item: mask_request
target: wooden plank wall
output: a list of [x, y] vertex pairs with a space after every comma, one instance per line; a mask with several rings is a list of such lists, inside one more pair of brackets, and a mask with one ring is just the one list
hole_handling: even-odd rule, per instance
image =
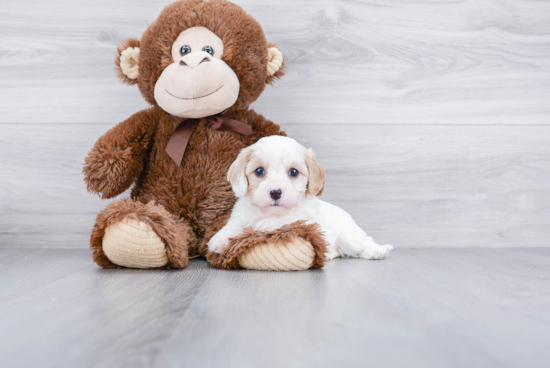
[[[235, 0], [262, 23], [268, 40], [277, 43], [287, 56], [291, 66], [285, 78], [267, 90], [252, 107], [280, 125], [292, 136], [314, 149], [329, 172], [324, 198], [347, 209], [375, 239], [401, 247], [511, 247], [550, 246], [550, 1], [503, 0], [429, 1], [413, 0], [281, 0], [274, 2]], [[169, 1], [149, 0], [18, 0], [0, 4], [0, 247], [86, 247], [95, 216], [108, 202], [86, 193], [81, 171], [84, 156], [101, 133], [146, 105], [136, 88], [119, 84], [113, 70], [113, 52], [118, 42], [127, 37], [139, 37]]]

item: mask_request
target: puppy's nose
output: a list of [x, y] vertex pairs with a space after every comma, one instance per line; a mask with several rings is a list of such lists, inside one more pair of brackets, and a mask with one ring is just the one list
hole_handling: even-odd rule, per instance
[[271, 190], [270, 193], [270, 197], [275, 200], [279, 200], [282, 194], [281, 188], [276, 190]]

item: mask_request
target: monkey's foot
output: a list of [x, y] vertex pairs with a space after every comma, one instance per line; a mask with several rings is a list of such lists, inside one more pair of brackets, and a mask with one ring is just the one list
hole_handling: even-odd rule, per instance
[[140, 221], [128, 218], [122, 220], [105, 228], [105, 233], [102, 244], [104, 253], [111, 262], [117, 265], [132, 268], [156, 268], [165, 266], [168, 262], [165, 246], [162, 240], [153, 230], [150, 226]]
[[327, 245], [317, 224], [307, 224], [303, 221], [298, 221], [273, 231], [264, 233], [248, 229], [238, 236], [229, 240], [229, 244], [222, 253], [209, 253], [207, 259], [213, 266], [224, 269], [244, 268], [258, 270], [285, 271], [292, 271], [322, 268], [326, 260]]
[[182, 219], [178, 219], [167, 211], [164, 207], [153, 202], [146, 204], [126, 198], [109, 204], [97, 217], [90, 241], [93, 252], [93, 259], [100, 266], [106, 268], [183, 268], [189, 263], [188, 248], [196, 244], [196, 238], [189, 224]]
[[240, 267], [248, 269], [261, 270], [270, 270], [291, 271], [306, 270], [310, 268], [315, 259], [315, 252], [311, 243], [306, 241], [299, 237], [295, 237], [287, 243], [282, 241], [272, 242], [268, 242], [254, 246], [245, 250], [237, 259]]

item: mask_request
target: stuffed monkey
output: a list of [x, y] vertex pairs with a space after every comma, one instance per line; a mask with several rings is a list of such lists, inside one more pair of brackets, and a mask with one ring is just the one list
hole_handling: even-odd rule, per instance
[[188, 265], [190, 257], [203, 256], [215, 267], [228, 269], [241, 268], [272, 270], [298, 270], [322, 267], [325, 261], [326, 244], [316, 225], [295, 223], [270, 233], [258, 233], [250, 230], [231, 240], [231, 246], [221, 254], [208, 252], [207, 242], [227, 222], [235, 201], [227, 176], [228, 169], [241, 150], [265, 136], [284, 134], [277, 125], [248, 108], [259, 96], [267, 85], [284, 75], [285, 61], [282, 54], [274, 45], [267, 42], [259, 23], [238, 6], [226, 0], [181, 0], [167, 6], [139, 39], [129, 39], [121, 43], [116, 54], [117, 75], [125, 83], [138, 86], [141, 93], [151, 107], [136, 113], [110, 130], [98, 140], [86, 158], [83, 171], [88, 190], [105, 198], [113, 198], [132, 186], [131, 197], [112, 202], [97, 216], [91, 237], [94, 262], [105, 268], [182, 268]]

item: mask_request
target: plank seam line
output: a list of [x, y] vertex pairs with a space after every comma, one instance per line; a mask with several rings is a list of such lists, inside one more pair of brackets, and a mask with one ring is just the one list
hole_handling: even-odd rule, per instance
[[164, 343], [152, 360], [151, 365], [153, 367], [158, 367], [158, 361], [162, 356], [166, 354], [166, 348], [170, 343], [180, 326], [185, 320], [186, 315], [188, 314], [202, 288], [205, 283], [211, 276], [212, 267], [208, 264], [205, 269], [205, 272], [208, 272], [208, 274], [200, 284], [197, 288], [197, 292], [193, 296], [191, 300], [186, 308], [168, 337], [164, 341]]

